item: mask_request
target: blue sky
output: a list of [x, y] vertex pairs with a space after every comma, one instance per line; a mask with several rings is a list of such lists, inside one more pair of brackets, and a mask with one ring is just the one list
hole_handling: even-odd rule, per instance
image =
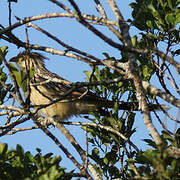
[[[72, 19], [62, 18], [54, 18], [56, 19], [38, 21], [34, 23], [45, 29], [71, 45], [75, 47], [93, 54], [99, 58], [104, 58], [102, 52], [108, 52], [111, 56], [120, 57], [120, 53], [116, 50], [107, 45], [100, 39], [87, 30]], [[12, 136], [5, 136], [1, 138], [0, 142], [4, 142], [9, 144], [9, 147], [14, 147], [18, 144], [21, 144], [26, 151], [36, 152], [36, 148], [42, 149], [43, 154], [50, 152], [65, 157], [56, 145], [49, 138], [45, 136], [43, 132], [39, 130], [34, 130], [15, 134]], [[85, 77], [84, 70], [90, 70], [88, 65], [73, 59], [43, 53], [50, 59], [46, 63], [47, 68], [56, 73], [73, 82], [80, 81], [85, 81]], [[22, 18], [40, 14], [56, 12], [61, 12], [63, 11], [47, 0], [39, 0], [23, 1], [19, 0], [19, 3], [12, 3], [12, 24], [16, 22], [15, 16]], [[40, 33], [32, 29], [28, 29], [30, 43], [45, 46], [52, 47], [56, 49], [62, 49], [59, 45]], [[135, 127], [137, 127], [137, 132], [133, 139], [135, 139], [139, 148], [145, 148], [145, 144], [140, 140], [149, 137], [140, 113], [138, 113], [136, 117], [136, 122]], [[82, 12], [89, 14], [98, 14], [95, 9], [95, 5], [92, 0], [77, 0], [81, 8]], [[8, 6], [7, 1], [0, 1], [0, 10], [1, 14], [0, 19], [1, 24], [6, 27], [8, 26]], [[128, 0], [124, 1], [118, 1], [119, 6], [125, 19], [131, 18], [131, 8], [127, 5], [133, 1]], [[75, 136], [80, 144], [85, 144], [85, 139], [84, 132], [80, 130], [80, 127], [74, 127], [70, 126], [68, 127]], [[1, 46], [7, 45], [9, 47], [7, 57], [8, 59], [16, 55], [23, 50], [22, 48], [18, 49], [13, 45], [8, 44], [1, 40], [0, 45]], [[77, 155], [61, 133], [51, 126], [51, 130], [76, 157]], [[25, 42], [25, 25], [12, 32]], [[81, 117], [69, 119], [72, 121], [83, 121]], [[75, 166], [69, 166], [70, 161], [68, 160], [63, 163], [70, 168]], [[107, 4], [105, 6], [110, 13], [110, 17], [114, 18]], [[135, 34], [137, 31], [134, 29], [131, 30], [131, 35]], [[33, 122], [27, 122], [25, 126], [31, 126]], [[111, 36], [111, 34], [103, 30], [107, 35]], [[0, 121], [4, 122], [3, 117], [0, 117]]]

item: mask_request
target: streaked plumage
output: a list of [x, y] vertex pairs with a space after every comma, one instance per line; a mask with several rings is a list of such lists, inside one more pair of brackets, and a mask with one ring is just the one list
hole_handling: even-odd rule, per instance
[[[23, 52], [18, 55], [10, 60], [10, 62], [16, 62], [20, 69], [23, 78], [27, 77], [27, 73], [30, 69], [34, 68], [34, 75], [30, 82], [30, 99], [33, 105], [39, 105], [48, 104], [57, 99], [61, 98], [66, 92], [72, 88], [72, 83], [57, 75], [51, 72], [45, 67], [44, 62], [45, 57], [38, 53], [32, 52], [31, 53]], [[67, 119], [74, 115], [85, 114], [91, 111], [97, 110], [102, 107], [108, 107], [113, 108], [114, 102], [104, 99], [98, 96], [91, 92], [86, 92], [86, 88], [81, 88], [74, 91], [67, 96], [62, 100], [51, 105], [45, 108], [41, 109], [41, 112], [49, 118], [54, 118], [59, 121]], [[123, 110], [132, 110], [132, 103], [124, 102], [119, 102], [119, 108]], [[138, 103], [134, 103], [135, 105], [133, 110], [138, 110]], [[159, 108], [155, 104], [153, 108]]]

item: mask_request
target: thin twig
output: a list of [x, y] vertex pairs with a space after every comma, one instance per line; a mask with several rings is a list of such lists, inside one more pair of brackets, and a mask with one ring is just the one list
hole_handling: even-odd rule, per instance
[[3, 127], [0, 127], [0, 129], [5, 129], [1, 134], [0, 132], [0, 137], [5, 135], [15, 127], [15, 126], [25, 122], [26, 121], [27, 121], [31, 118], [29, 116], [20, 120], [21, 116], [19, 117], [18, 117], [16, 121], [10, 124]]
[[92, 123], [87, 123], [75, 122], [71, 122], [67, 121], [69, 122], [63, 122], [63, 124], [74, 125], [90, 126], [97, 127], [113, 133], [117, 135], [127, 142], [138, 152], [139, 152], [139, 150], [131, 141], [118, 131], [117, 131], [111, 127], [109, 126], [105, 126], [100, 124]]
[[34, 119], [34, 121], [41, 130], [54, 141], [59, 148], [65, 153], [66, 157], [70, 159], [75, 165], [76, 166], [77, 166], [79, 170], [80, 170], [82, 174], [86, 175], [87, 177], [91, 177], [90, 176], [86, 170], [83, 166], [79, 164], [75, 157], [70, 153], [69, 152], [60, 142], [48, 129], [43, 126], [37, 121]]
[[93, 60], [96, 61], [100, 61], [99, 59], [94, 56], [82, 51], [80, 51], [80, 50], [73, 47], [65, 43], [59, 39], [55, 36], [51, 34], [45, 30], [36, 25], [31, 23], [27, 23], [28, 28], [29, 27], [32, 27], [41, 32], [47, 36], [54, 40], [61, 45], [67, 49], [67, 51], [73, 51], [84, 56], [85, 56], [93, 61]]
[[[5, 90], [9, 90], [9, 88], [0, 78], [0, 84], [5, 88], [7, 89]], [[11, 91], [9, 92], [12, 97], [17, 100], [18, 100], [18, 99], [14, 92]]]
[[106, 11], [104, 9], [99, 0], [94, 0], [94, 1], [96, 4], [98, 8], [98, 12], [101, 14], [102, 18], [107, 19]]
[[20, 113], [25, 114], [25, 111], [23, 109], [15, 107], [16, 106], [6, 105], [0, 105], [0, 109], [11, 110], [12, 111], [16, 111]]
[[33, 126], [33, 127], [19, 128], [10, 130], [13, 131], [6, 134], [8, 135], [12, 135], [17, 133], [18, 132], [27, 131], [28, 130], [39, 129], [39, 127], [37, 126]]
[[[8, 27], [0, 30], [0, 35], [5, 34], [5, 32], [8, 32], [13, 30], [14, 29], [27, 23], [30, 22], [43, 19], [52, 18], [64, 17], [75, 18], [75, 15], [74, 14], [66, 13], [51, 13], [47, 14], [43, 14], [35, 16], [29, 17], [25, 17], [24, 19], [19, 21], [20, 22], [15, 23]], [[106, 24], [113, 25], [117, 25], [117, 23], [113, 21], [109, 20], [105, 20], [101, 18], [94, 16], [92, 16], [84, 14], [82, 15], [85, 19], [97, 22], [101, 22], [101, 24], [99, 25]]]
[[9, 26], [11, 26], [11, 15], [12, 11], [11, 6], [11, 1], [8, 1], [9, 14]]

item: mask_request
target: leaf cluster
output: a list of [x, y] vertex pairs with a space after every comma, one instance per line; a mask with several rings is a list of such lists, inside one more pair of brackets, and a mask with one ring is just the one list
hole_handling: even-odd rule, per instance
[[[5, 100], [6, 96], [7, 97], [8, 93], [8, 92], [13, 90], [12, 88], [12, 84], [8, 83], [6, 85], [6, 89], [0, 82], [0, 104], [3, 104]], [[7, 75], [4, 71], [4, 68], [3, 61], [0, 56], [0, 81], [1, 81], [5, 84], [7, 80]], [[6, 46], [2, 46], [0, 49], [4, 56], [6, 55], [8, 51], [7, 52], [8, 47]], [[9, 99], [11, 96], [8, 97]]]
[[[128, 175], [124, 173], [126, 166], [121, 170], [118, 169], [120, 161], [123, 161], [124, 155], [120, 153], [126, 145], [126, 141], [115, 133], [108, 131], [109, 127], [122, 134], [129, 139], [136, 130], [133, 126], [135, 118], [135, 113], [130, 111], [125, 113], [119, 114], [121, 113], [118, 108], [118, 103], [115, 103], [114, 107], [111, 111], [107, 109], [104, 109], [108, 112], [106, 116], [101, 116], [101, 113], [95, 112], [91, 114], [95, 117], [94, 118], [86, 117], [89, 120], [95, 123], [100, 124], [108, 129], [104, 129], [97, 127], [87, 126], [82, 128], [86, 130], [89, 134], [88, 141], [93, 147], [90, 157], [95, 162], [94, 166], [101, 176], [106, 175], [104, 176], [114, 178], [123, 177], [128, 177]], [[133, 91], [134, 87], [130, 81], [123, 80], [117, 83], [107, 85], [105, 84], [98, 86], [93, 86], [89, 89], [93, 90], [103, 97], [111, 99], [115, 101], [119, 101], [122, 96], [126, 93], [129, 95], [127, 97], [129, 101], [133, 101], [135, 98], [135, 94], [134, 96]], [[92, 67], [92, 72], [85, 71], [86, 76], [88, 81], [92, 82], [101, 81], [106, 81], [114, 79], [119, 77], [119, 73], [113, 71], [106, 67], [101, 69], [96, 67]], [[103, 53], [108, 60], [117, 60], [113, 57], [110, 57], [107, 53]]]
[[133, 8], [132, 14], [133, 18], [132, 24], [137, 28], [142, 31], [141, 33], [142, 37], [140, 41], [137, 44], [137, 36], [134, 37], [133, 44], [138, 48], [143, 48], [145, 47], [149, 49], [156, 48], [157, 48], [159, 42], [163, 42], [167, 43], [168, 47], [172, 46], [177, 45], [177, 48], [173, 48], [176, 50], [169, 49], [170, 53], [171, 51], [172, 56], [176, 56], [180, 54], [180, 50], [178, 46], [180, 39], [180, 35], [179, 30], [180, 26], [180, 1], [178, 0], [137, 0], [129, 5]]
[[178, 0], [137, 0], [129, 5], [133, 8], [132, 14], [133, 18], [134, 18], [133, 23], [137, 28], [144, 31], [153, 30], [157, 30], [166, 32], [170, 29], [175, 29], [177, 24], [180, 22], [180, 9], [179, 7], [180, 1]]
[[19, 145], [17, 145], [16, 149], [8, 150], [8, 145], [6, 144], [0, 144], [0, 179], [4, 180], [6, 179], [10, 180], [21, 179], [28, 180], [33, 179], [44, 180], [46, 179], [50, 180], [61, 179], [71, 179], [68, 177], [65, 178], [65, 168], [60, 167], [59, 164], [61, 160], [61, 157], [59, 156], [52, 157], [52, 153], [49, 153], [43, 156], [40, 149], [38, 149], [38, 153], [37, 154], [33, 156], [29, 151], [25, 152], [24, 152], [23, 148]]
[[[148, 149], [139, 153], [137, 153], [134, 159], [129, 159], [126, 161], [130, 163], [129, 164], [135, 163], [138, 167], [138, 171], [141, 177], [145, 177], [149, 179], [169, 179], [167, 180], [174, 179], [179, 179], [180, 177], [180, 159], [170, 156], [167, 149], [171, 147], [180, 147], [179, 144], [180, 137], [179, 135], [180, 129], [178, 129], [174, 137], [170, 135], [166, 131], [162, 131], [162, 133], [161, 137], [163, 140], [163, 146], [159, 147], [157, 146], [153, 140], [149, 139], [144, 139], [144, 140], [151, 148]], [[132, 174], [134, 177], [134, 173], [131, 169], [130, 171]]]

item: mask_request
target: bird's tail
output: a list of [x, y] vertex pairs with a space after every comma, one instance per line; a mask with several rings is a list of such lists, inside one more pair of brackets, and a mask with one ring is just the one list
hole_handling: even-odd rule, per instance
[[[141, 107], [140, 109], [139, 104], [138, 102], [127, 102], [121, 101], [117, 102], [111, 101], [103, 101], [105, 100], [97, 102], [99, 105], [99, 107], [112, 108], [115, 106], [115, 102], [117, 104], [118, 108], [118, 109], [122, 110], [135, 111], [141, 111]], [[148, 107], [149, 111], [158, 111], [165, 110], [165, 111], [170, 109], [170, 107], [164, 104], [156, 104], [148, 103]]]

